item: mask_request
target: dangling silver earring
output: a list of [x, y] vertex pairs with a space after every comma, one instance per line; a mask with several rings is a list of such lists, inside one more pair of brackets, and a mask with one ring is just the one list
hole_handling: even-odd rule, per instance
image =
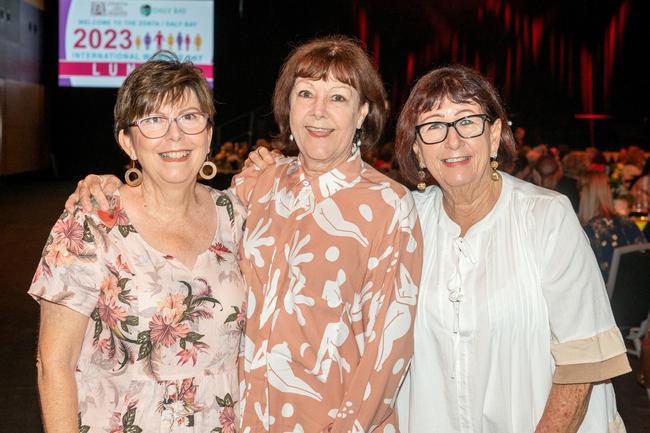
[[496, 182], [500, 180], [501, 176], [497, 169], [499, 165], [498, 161], [497, 160], [495, 155], [494, 157], [490, 157], [490, 166], [492, 170], [491, 177], [492, 180]]
[[213, 179], [217, 173], [217, 166], [213, 162], [209, 160], [209, 155], [210, 154], [206, 155], [206, 159], [201, 167], [199, 171], [199, 175], [202, 179], [207, 180]]
[[355, 132], [355, 134], [352, 141], [351, 155], [353, 155], [360, 149], [361, 145], [361, 129], [357, 128]]
[[294, 142], [294, 137], [292, 133], [290, 133], [289, 136], [289, 140], [290, 142]]
[[425, 171], [424, 171], [426, 167], [422, 164], [421, 163], [418, 172], [418, 177], [419, 181], [417, 185], [417, 189], [421, 192], [425, 190], [427, 185], [425, 181], [426, 175]]

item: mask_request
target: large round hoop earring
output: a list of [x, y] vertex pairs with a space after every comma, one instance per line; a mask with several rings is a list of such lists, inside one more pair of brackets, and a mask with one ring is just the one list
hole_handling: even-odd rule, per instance
[[129, 169], [125, 173], [124, 177], [126, 184], [131, 187], [135, 187], [139, 186], [142, 182], [142, 174], [141, 170], [136, 167], [136, 160], [132, 158], [130, 162]]
[[199, 175], [202, 179], [207, 180], [213, 179], [216, 175], [218, 170], [216, 165], [206, 157], [206, 160], [201, 167], [199, 171]]

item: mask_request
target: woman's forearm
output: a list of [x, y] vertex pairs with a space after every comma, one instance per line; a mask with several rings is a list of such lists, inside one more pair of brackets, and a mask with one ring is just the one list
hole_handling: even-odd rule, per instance
[[79, 428], [76, 384], [73, 371], [67, 366], [49, 365], [45, 365], [41, 362], [37, 361], [38, 384], [42, 413], [44, 427], [45, 433], [79, 433]]
[[37, 362], [38, 385], [42, 410], [45, 433], [79, 433], [77, 396], [77, 390], [75, 378], [75, 372], [84, 334], [89, 318], [64, 306], [43, 300], [41, 304], [41, 318]]
[[536, 428], [535, 433], [575, 433], [580, 426], [586, 413], [593, 384], [587, 383], [585, 384], [553, 384], [551, 388], [544, 412]]

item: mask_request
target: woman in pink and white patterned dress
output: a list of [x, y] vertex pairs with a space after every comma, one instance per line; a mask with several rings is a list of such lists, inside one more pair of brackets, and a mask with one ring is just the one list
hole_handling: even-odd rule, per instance
[[421, 269], [422, 238], [412, 196], [406, 188], [366, 164], [360, 157], [360, 146], [372, 146], [379, 139], [386, 115], [385, 95], [380, 77], [364, 51], [355, 42], [343, 37], [321, 37], [298, 47], [288, 56], [274, 90], [274, 113], [284, 145], [299, 149], [299, 156], [278, 159], [259, 171], [251, 167], [234, 179], [233, 189], [249, 210], [241, 247], [241, 267], [248, 287], [247, 316], [242, 371], [242, 433], [275, 432], [313, 433], [384, 432], [399, 431], [393, 401], [413, 353], [412, 330]]
[[173, 59], [150, 60], [129, 75], [119, 92], [115, 110], [115, 135], [122, 148], [142, 169], [128, 172], [127, 185], [108, 198], [109, 211], [76, 209], [64, 212], [50, 233], [29, 292], [41, 305], [38, 376], [45, 430], [51, 433], [78, 431], [86, 433], [123, 432], [211, 432], [232, 433], [239, 422], [237, 359], [244, 322], [244, 286], [236, 255], [245, 211], [227, 194], [196, 183], [197, 173], [210, 174], [205, 161], [211, 137], [214, 110], [211, 93], [203, 76], [192, 64]]

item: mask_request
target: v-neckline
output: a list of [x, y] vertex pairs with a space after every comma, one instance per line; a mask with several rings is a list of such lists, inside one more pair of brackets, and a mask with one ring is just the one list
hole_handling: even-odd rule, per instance
[[120, 201], [120, 206], [123, 213], [129, 223], [135, 230], [134, 234], [138, 237], [144, 246], [165, 260], [176, 263], [193, 275], [201, 257], [210, 252], [210, 247], [216, 243], [219, 237], [220, 231], [221, 221], [215, 195], [212, 190], [201, 185], [201, 187], [206, 188], [209, 195], [210, 195], [215, 214], [216, 222], [215, 229], [210, 244], [207, 249], [201, 252], [195, 257], [193, 265], [190, 267], [173, 255], [165, 253], [156, 248], [142, 236], [138, 228], [133, 223], [128, 213], [120, 194], [119, 190], [115, 191], [114, 195], [117, 196]]

